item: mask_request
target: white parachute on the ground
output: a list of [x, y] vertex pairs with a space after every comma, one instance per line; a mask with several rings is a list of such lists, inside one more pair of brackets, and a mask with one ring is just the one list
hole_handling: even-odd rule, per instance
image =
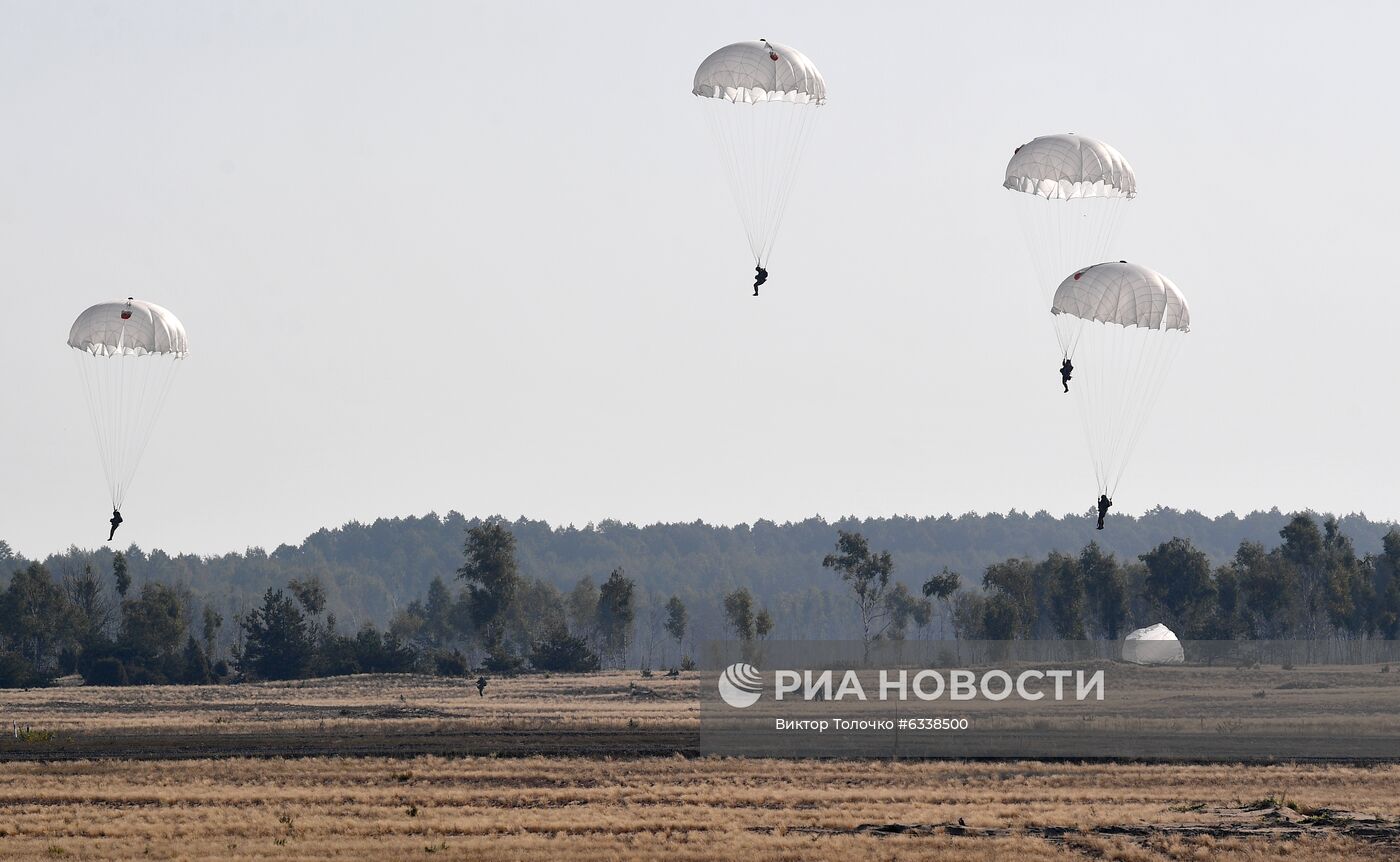
[[764, 40], [730, 44], [712, 53], [696, 70], [692, 92], [699, 100], [709, 123], [757, 266], [766, 266], [790, 195], [799, 164], [813, 127], [817, 108], [826, 103], [826, 83], [814, 64], [797, 49]]
[[74, 349], [114, 509], [120, 509], [180, 363], [188, 352], [188, 341], [183, 325], [169, 310], [157, 305], [130, 298], [94, 305], [80, 314], [71, 327], [67, 344]]
[[[1003, 187], [1017, 193], [1011, 196], [1029, 251], [1040, 296], [1046, 301], [1066, 272], [1112, 257], [1110, 251], [1125, 204], [1137, 195], [1135, 172], [1118, 151], [1100, 140], [1071, 133], [1038, 137], [1016, 149], [1006, 169]], [[1073, 346], [1058, 317], [1055, 329], [1063, 356], [1072, 358]]]
[[1158, 623], [1151, 626], [1135, 630], [1127, 635], [1123, 643], [1122, 656], [1124, 661], [1139, 664], [1151, 665], [1180, 664], [1184, 663], [1184, 652], [1181, 644], [1176, 635], [1166, 625]]
[[1072, 397], [1078, 404], [1095, 471], [1099, 492], [1112, 498], [1190, 325], [1189, 307], [1183, 294], [1168, 278], [1146, 267], [1121, 261], [1098, 264], [1075, 271], [1060, 284], [1053, 297], [1051, 308], [1075, 356]]

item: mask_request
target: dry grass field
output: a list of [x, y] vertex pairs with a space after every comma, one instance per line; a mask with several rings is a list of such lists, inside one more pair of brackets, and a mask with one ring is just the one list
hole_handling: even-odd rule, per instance
[[[341, 758], [23, 763], [0, 767], [0, 855], [7, 859], [394, 859], [417, 858], [543, 860], [662, 859], [941, 859], [991, 860], [1122, 859], [1385, 859], [1399, 855], [1400, 768], [1087, 765], [1034, 763], [852, 762], [663, 758], [420, 758]], [[1284, 794], [1299, 807], [1245, 809]]]
[[[698, 722], [696, 682], [608, 672], [583, 678], [493, 680], [483, 699], [466, 682], [412, 677], [378, 677], [203, 688], [62, 688], [0, 693], [0, 859], [508, 859], [512, 860], [767, 859], [1135, 860], [1400, 859], [1400, 765], [1298, 764], [1252, 765], [926, 761], [752, 760], [693, 756], [687, 749]], [[12, 739], [11, 723], [33, 728], [29, 739]]]
[[531, 675], [490, 680], [483, 698], [470, 680], [408, 675], [363, 675], [322, 679], [206, 687], [175, 686], [65, 687], [0, 692], [0, 721], [40, 726], [61, 732], [295, 733], [311, 735], [323, 731], [375, 731], [390, 725], [397, 732], [442, 729], [525, 729], [627, 728], [630, 721], [652, 726], [695, 727], [698, 718], [697, 675], [641, 677], [637, 672], [614, 671], [582, 676]]

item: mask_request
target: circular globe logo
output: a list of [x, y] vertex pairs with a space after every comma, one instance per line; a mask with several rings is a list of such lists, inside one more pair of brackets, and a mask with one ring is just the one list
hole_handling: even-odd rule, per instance
[[718, 689], [721, 699], [728, 705], [735, 708], [747, 708], [757, 702], [761, 694], [762, 686], [762, 678], [759, 670], [747, 663], [736, 663], [727, 667], [720, 676], [718, 682]]

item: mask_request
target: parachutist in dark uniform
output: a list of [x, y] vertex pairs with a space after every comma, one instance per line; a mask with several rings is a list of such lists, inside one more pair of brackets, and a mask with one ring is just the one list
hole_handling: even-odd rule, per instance
[[754, 296], [759, 296], [759, 287], [766, 282], [768, 275], [767, 270], [760, 265], [755, 267], [756, 273], [754, 285]]
[[1069, 392], [1068, 383], [1071, 379], [1074, 368], [1070, 359], [1064, 358], [1060, 371], [1065, 394]]
[[484, 691], [488, 683], [487, 677], [481, 676], [474, 682], [480, 697], [484, 697]]
[[112, 518], [108, 519], [111, 526], [108, 542], [112, 540], [118, 527], [123, 523], [123, 519], [119, 511], [114, 508]]
[[1103, 530], [1105, 517], [1109, 509], [1113, 504], [1106, 494], [1102, 494], [1099, 499], [1097, 505], [1098, 513], [1097, 530]]

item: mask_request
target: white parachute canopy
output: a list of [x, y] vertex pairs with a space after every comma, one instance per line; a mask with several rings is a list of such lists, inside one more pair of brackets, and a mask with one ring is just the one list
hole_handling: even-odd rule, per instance
[[1122, 657], [1125, 662], [1148, 665], [1183, 664], [1184, 660], [1184, 651], [1176, 635], [1165, 625], [1159, 623], [1148, 627], [1135, 630], [1127, 635], [1123, 644]]
[[708, 120], [757, 266], [763, 266], [768, 260], [787, 204], [802, 154], [811, 135], [817, 108], [826, 103], [826, 84], [814, 64], [797, 49], [764, 40], [730, 44], [709, 55], [695, 72], [692, 92], [699, 100]]
[[1067, 338], [1067, 355], [1075, 357], [1073, 396], [1079, 407], [1100, 493], [1113, 497], [1190, 324], [1189, 308], [1183, 294], [1168, 278], [1146, 267], [1122, 261], [1092, 265], [1067, 276], [1055, 292], [1051, 308]]
[[[1115, 148], [1096, 139], [1071, 133], [1038, 137], [1016, 149], [1006, 169], [1003, 187], [1018, 193], [1011, 196], [1027, 245], [1041, 298], [1045, 301], [1067, 271], [1109, 258], [1125, 203], [1137, 195], [1134, 170]], [[1068, 335], [1056, 317], [1056, 334], [1063, 354], [1068, 357], [1072, 353]]]
[[179, 363], [188, 353], [188, 341], [183, 325], [169, 310], [157, 305], [130, 298], [94, 305], [80, 314], [70, 329], [68, 345], [74, 349], [114, 509], [120, 509], [174, 379]]

